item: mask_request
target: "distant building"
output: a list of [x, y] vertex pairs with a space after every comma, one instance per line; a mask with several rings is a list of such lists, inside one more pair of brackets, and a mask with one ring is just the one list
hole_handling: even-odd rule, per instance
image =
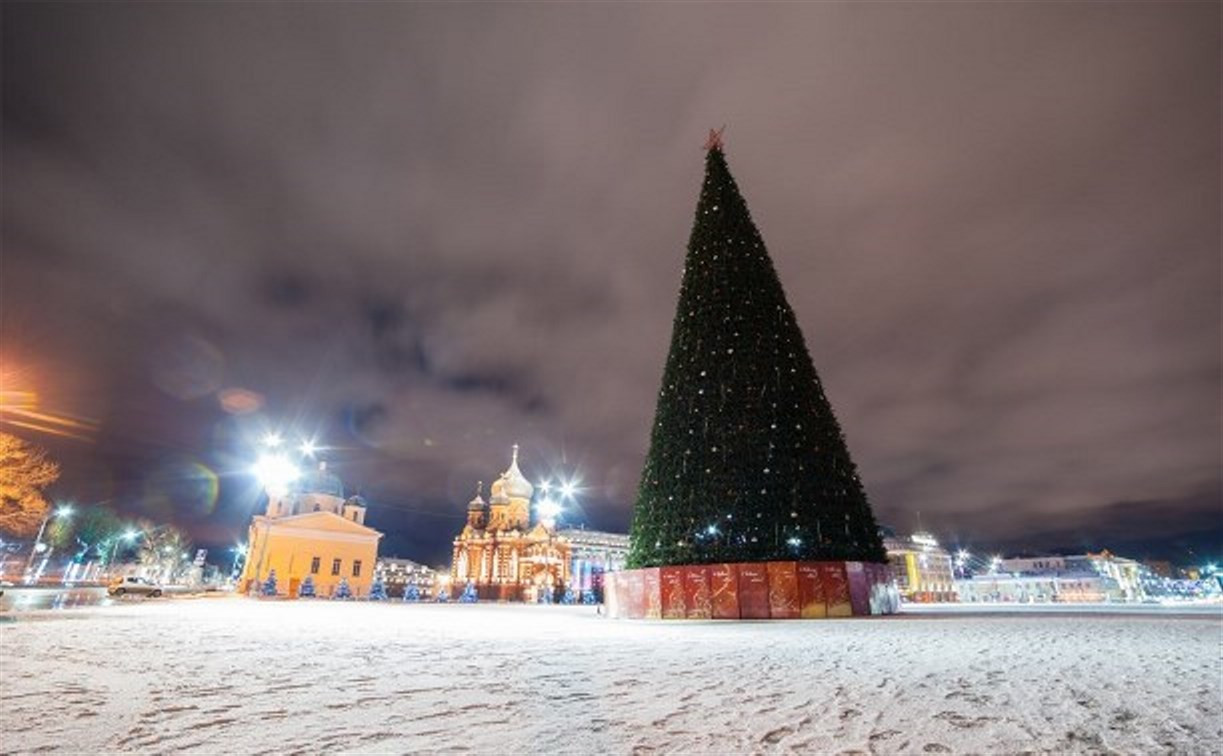
[[582, 593], [593, 591], [596, 597], [601, 599], [604, 573], [624, 570], [629, 548], [629, 538], [628, 534], [574, 528], [557, 531], [557, 536], [567, 539], [571, 552], [571, 583], [575, 591]]
[[316, 595], [329, 596], [344, 578], [355, 596], [367, 595], [372, 581], [381, 533], [365, 525], [366, 502], [359, 496], [345, 497], [341, 480], [326, 470], [326, 463], [320, 463], [317, 470], [299, 479], [286, 494], [269, 496], [266, 514], [253, 516], [249, 530], [247, 556], [240, 583], [245, 592], [265, 580], [273, 569], [276, 573], [278, 593], [295, 597], [301, 584], [307, 575], [313, 579]]
[[390, 597], [402, 597], [410, 586], [415, 586], [422, 598], [428, 598], [434, 595], [434, 587], [439, 575], [436, 570], [411, 560], [391, 557], [383, 557], [378, 559], [375, 569], [376, 574], [381, 575]]
[[491, 486], [489, 500], [484, 502], [478, 486], [476, 497], [468, 504], [466, 525], [454, 540], [451, 573], [455, 592], [470, 582], [482, 599], [535, 602], [541, 591], [553, 591], [569, 582], [570, 548], [568, 540], [557, 533], [553, 524], [541, 521], [531, 524], [530, 503], [534, 488], [518, 468], [518, 446], [514, 444], [510, 466]]
[[1152, 585], [1153, 573], [1144, 565], [1134, 560], [1120, 557], [1106, 551], [1076, 555], [1047, 555], [1004, 558], [996, 561], [988, 573], [956, 581], [962, 602], [986, 601], [1031, 603], [1052, 602], [1114, 602], [1139, 601], [1147, 598], [1147, 586]]
[[1120, 592], [1115, 582], [1096, 573], [1028, 575], [1001, 572], [996, 574], [984, 574], [958, 580], [956, 584], [960, 601], [967, 603], [999, 603], [1104, 602], [1120, 599]]
[[1047, 578], [1061, 578], [1059, 585], [1069, 579], [1099, 577], [1099, 584], [1086, 589], [1084, 595], [1093, 596], [1097, 598], [1054, 598], [1049, 600], [1124, 601], [1136, 601], [1145, 598], [1144, 586], [1145, 576], [1151, 573], [1145, 565], [1134, 560], [1117, 556], [1106, 550], [1096, 553], [1089, 553], [1078, 555], [1054, 555], [1003, 559], [998, 562], [996, 573], [1018, 577]]
[[906, 537], [885, 532], [884, 543], [891, 570], [901, 597], [906, 601], [927, 603], [934, 602], [953, 602], [957, 600], [952, 555], [941, 547], [931, 533], [919, 532]]

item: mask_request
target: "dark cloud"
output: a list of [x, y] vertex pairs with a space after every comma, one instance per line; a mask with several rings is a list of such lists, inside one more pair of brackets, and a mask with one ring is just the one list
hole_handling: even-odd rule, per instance
[[[594, 525], [625, 528], [665, 353], [708, 126], [727, 125], [729, 159], [767, 241], [881, 519], [905, 530], [917, 521], [966, 540], [1021, 546], [1099, 538], [1152, 549], [1218, 548], [1220, 540], [1219, 6], [1210, 4], [626, 6], [6, 4], [3, 8], [3, 357], [42, 385], [45, 401], [101, 421], [93, 447], [54, 444], [69, 465], [64, 490], [146, 507], [170, 471], [200, 464], [220, 474], [220, 499], [211, 515], [197, 504], [181, 515], [206, 540], [240, 533], [251, 505], [241, 440], [273, 420], [324, 437], [344, 478], [368, 493], [396, 548], [438, 558], [476, 479], [495, 476], [515, 440], [535, 473], [580, 465], [587, 484], [583, 510]], [[264, 398], [259, 414], [226, 416], [214, 392], [239, 387]]]

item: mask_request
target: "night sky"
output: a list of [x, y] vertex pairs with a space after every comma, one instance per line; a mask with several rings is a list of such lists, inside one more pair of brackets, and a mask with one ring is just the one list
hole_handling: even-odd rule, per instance
[[201, 544], [226, 547], [242, 537], [257, 496], [248, 468], [263, 430], [318, 437], [334, 470], [371, 500], [369, 523], [388, 532], [383, 552], [442, 562], [478, 479], [492, 481], [518, 441], [527, 475], [580, 474], [584, 490], [570, 520], [626, 531], [665, 356], [709, 128], [724, 126], [728, 160], [770, 250], [880, 521], [906, 533], [921, 524], [952, 544], [1008, 551], [1099, 547], [1193, 563], [1223, 545], [1220, 464], [1220, 5], [1212, 3], [641, 5], [3, 4], [3, 250], [0, 352], [6, 390], [37, 389], [41, 410], [92, 420], [80, 439], [5, 428], [47, 445], [65, 468], [54, 494], [182, 524]]

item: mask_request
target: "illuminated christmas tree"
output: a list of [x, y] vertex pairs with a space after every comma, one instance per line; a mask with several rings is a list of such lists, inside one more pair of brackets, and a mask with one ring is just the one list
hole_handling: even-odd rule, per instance
[[773, 560], [884, 560], [885, 554], [866, 494], [763, 241], [728, 168], [718, 133], [711, 132], [704, 178], [688, 248], [670, 348], [651, 432], [651, 443], [635, 502], [629, 567]]

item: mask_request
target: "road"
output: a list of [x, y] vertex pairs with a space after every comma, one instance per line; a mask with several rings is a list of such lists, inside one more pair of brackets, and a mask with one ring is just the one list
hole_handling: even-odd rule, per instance
[[[122, 602], [137, 602], [147, 600], [160, 600], [133, 596], [114, 598], [108, 596], [105, 587], [66, 587], [44, 586], [37, 587], [5, 586], [0, 601], [0, 613], [11, 616], [16, 613], [35, 611], [76, 609], [97, 606], [110, 606]], [[186, 588], [167, 587], [165, 592], [169, 595], [190, 593]]]

